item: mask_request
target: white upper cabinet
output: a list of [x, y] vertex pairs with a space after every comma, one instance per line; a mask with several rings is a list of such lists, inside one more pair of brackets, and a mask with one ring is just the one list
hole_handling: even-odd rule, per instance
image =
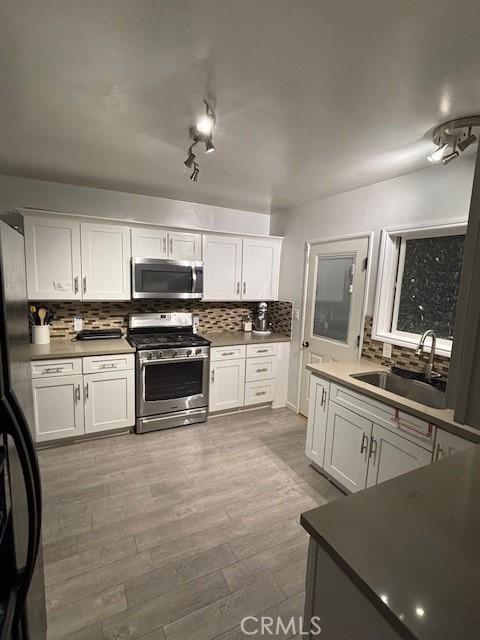
[[274, 300], [278, 299], [279, 278], [281, 247], [281, 240], [273, 239], [251, 238], [245, 238], [243, 242], [242, 283], [242, 299], [251, 301]]
[[130, 260], [131, 256], [130, 241], [130, 229], [125, 226], [82, 223], [81, 228], [82, 284], [83, 300], [130, 300]]
[[132, 257], [151, 258], [164, 259], [168, 258], [168, 233], [162, 229], [140, 228], [131, 228], [132, 248]]
[[80, 282], [81, 278], [80, 235], [80, 223], [69, 219], [57, 218], [53, 216], [49, 217], [26, 217], [24, 222], [28, 296], [30, 300], [73, 300], [82, 298]]
[[200, 261], [202, 258], [202, 238], [201, 234], [178, 232], [168, 232], [168, 244], [169, 258], [175, 260], [179, 260]]
[[241, 299], [242, 261], [242, 238], [231, 236], [203, 235], [204, 284], [204, 300], [214, 300], [225, 301]]

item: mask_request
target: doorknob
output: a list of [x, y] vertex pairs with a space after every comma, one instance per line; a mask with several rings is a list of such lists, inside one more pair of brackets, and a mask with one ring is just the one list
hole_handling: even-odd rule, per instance
[[309, 347], [309, 342], [307, 341], [303, 341], [302, 343], [302, 347], [307, 348]]

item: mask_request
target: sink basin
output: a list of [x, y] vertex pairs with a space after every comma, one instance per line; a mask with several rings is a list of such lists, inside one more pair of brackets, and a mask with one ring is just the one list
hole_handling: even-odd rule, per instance
[[428, 406], [433, 408], [442, 409], [446, 407], [446, 400], [445, 393], [432, 385], [416, 380], [404, 378], [391, 372], [382, 371], [359, 374], [352, 374], [352, 377], [382, 389]]

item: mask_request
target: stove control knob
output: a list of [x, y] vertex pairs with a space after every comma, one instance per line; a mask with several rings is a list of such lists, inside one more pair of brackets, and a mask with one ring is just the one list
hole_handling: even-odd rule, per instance
[[186, 352], [186, 355], [189, 356], [192, 354], [192, 350], [190, 349], [189, 348]]
[[195, 355], [200, 355], [201, 353], [201, 349], [199, 348], [198, 347], [195, 351]]

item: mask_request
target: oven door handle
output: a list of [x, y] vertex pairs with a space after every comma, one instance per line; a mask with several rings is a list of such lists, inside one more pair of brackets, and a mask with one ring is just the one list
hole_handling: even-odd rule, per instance
[[196, 267], [192, 265], [191, 270], [192, 268], [192, 294], [195, 294], [196, 292], [197, 282], [197, 278]]
[[198, 355], [193, 357], [189, 356], [185, 357], [164, 358], [152, 360], [140, 360], [140, 365], [143, 367], [147, 365], [157, 364], [161, 364], [177, 362], [200, 361], [208, 359], [209, 355]]

